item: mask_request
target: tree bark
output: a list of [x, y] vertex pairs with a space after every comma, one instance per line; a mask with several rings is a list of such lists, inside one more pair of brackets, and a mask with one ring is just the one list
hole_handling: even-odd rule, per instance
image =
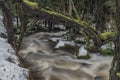
[[24, 13], [23, 8], [21, 3], [20, 2], [18, 6], [19, 12], [19, 16], [21, 25], [20, 26], [20, 33], [18, 43], [17, 50], [17, 54], [19, 50], [20, 49], [23, 38], [26, 31], [25, 23], [24, 19], [25, 21], [24, 17]]
[[107, 29], [106, 26], [105, 14], [104, 13], [103, 8], [104, 4], [103, 6], [104, 3], [103, 0], [96, 0], [96, 7], [94, 13], [95, 16], [96, 26], [95, 26], [97, 30], [101, 32], [102, 33]]
[[12, 14], [9, 9], [7, 5], [6, 5], [4, 1], [0, 1], [0, 5], [4, 14], [5, 20], [5, 24], [6, 22], [5, 26], [7, 31], [8, 41], [13, 47], [14, 45], [15, 37], [14, 36], [14, 32], [13, 19], [12, 21], [13, 17], [12, 19]]
[[112, 67], [110, 73], [110, 80], [120, 80], [120, 77], [116, 75], [118, 74], [116, 73], [120, 73], [120, 59], [119, 61], [120, 57], [120, 48], [119, 50], [120, 46], [120, 0], [116, 0], [116, 24], [117, 32], [115, 44], [115, 52], [113, 60]]

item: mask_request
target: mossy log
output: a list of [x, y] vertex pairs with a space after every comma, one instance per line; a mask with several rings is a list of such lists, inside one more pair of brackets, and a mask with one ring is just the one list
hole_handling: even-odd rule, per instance
[[56, 16], [56, 17], [60, 17], [70, 22], [72, 22], [78, 25], [83, 28], [87, 29], [88, 30], [92, 33], [93, 33], [93, 34], [99, 42], [100, 40], [101, 42], [101, 39], [100, 34], [98, 37], [99, 32], [98, 34], [98, 31], [91, 26], [85, 22], [80, 20], [75, 19], [69, 16], [67, 16], [63, 14], [59, 13], [55, 11], [53, 11], [47, 10], [43, 8], [39, 8], [37, 3], [33, 2], [31, 2], [28, 0], [23, 0], [23, 1], [25, 4], [33, 9], [36, 9], [49, 15]]
[[111, 41], [113, 41], [114, 43], [116, 35], [117, 32], [115, 31], [113, 32], [107, 32], [99, 34], [101, 35], [103, 41], [102, 44], [103, 45]]
[[28, 0], [23, 0], [23, 1], [25, 4], [33, 9], [38, 9], [38, 4], [35, 2], [31, 2]]
[[116, 33], [117, 32], [104, 32], [106, 33], [101, 33], [102, 38], [106, 40], [107, 38], [111, 37], [115, 37]]

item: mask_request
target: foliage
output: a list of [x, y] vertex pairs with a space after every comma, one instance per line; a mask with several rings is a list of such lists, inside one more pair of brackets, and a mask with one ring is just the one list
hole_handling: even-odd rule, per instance
[[100, 51], [101, 55], [113, 55], [114, 52], [113, 49], [109, 48], [105, 49]]
[[116, 4], [114, 0], [109, 0], [105, 2], [105, 5], [110, 8], [111, 13], [115, 13], [116, 11], [116, 7], [115, 6]]
[[120, 77], [120, 73], [116, 73], [118, 74], [116, 75]]
[[[35, 19], [35, 20], [38, 19], [38, 21], [48, 21], [48, 22], [44, 24], [48, 24], [49, 20], [54, 22], [51, 23], [53, 27], [55, 23], [56, 25], [56, 20], [55, 22], [54, 18], [58, 18], [58, 20], [60, 19], [64, 20], [64, 24], [62, 21], [60, 23], [67, 25], [69, 24], [71, 29], [73, 29], [73, 27], [76, 27], [76, 31], [84, 32], [81, 34], [83, 34], [86, 40], [86, 44], [89, 48], [90, 46], [90, 39], [93, 39], [94, 43], [101, 44], [100, 46], [104, 44], [105, 44], [105, 40], [107, 43], [107, 39], [110, 37], [114, 37], [114, 32], [112, 32], [100, 33], [97, 29], [96, 31], [95, 27], [91, 26], [93, 24], [92, 20], [94, 19], [96, 13], [94, 13], [98, 10], [102, 10], [101, 13], [99, 11], [99, 14], [103, 15], [104, 14], [106, 15], [107, 13], [108, 12], [102, 13], [102, 12], [107, 11], [109, 11], [110, 8], [114, 7], [114, 5], [110, 5], [111, 2], [115, 2], [112, 0], [102, 0], [98, 1], [94, 0], [82, 0], [78, 1], [74, 0], [64, 0], [66, 1], [60, 0], [29, 0], [17, 1], [12, 0], [8, 1], [8, 0], [6, 2], [8, 6], [10, 6], [10, 9], [13, 13], [14, 14], [13, 17], [16, 18], [16, 15], [19, 19], [22, 12], [23, 16], [23, 21], [21, 20], [23, 23], [24, 21], [24, 29], [20, 28], [20, 24], [19, 27], [16, 28], [16, 25], [15, 28], [17, 31], [17, 35], [20, 35], [22, 29], [24, 32], [25, 30], [24, 35], [28, 35], [29, 31], [31, 32], [35, 32], [33, 27], [37, 25], [37, 28], [40, 28], [36, 31], [38, 32], [42, 30], [39, 29], [42, 28], [48, 30], [45, 28], [49, 28], [50, 26], [44, 28], [44, 27], [40, 25], [44, 23], [35, 22], [35, 23], [31, 21]], [[46, 16], [43, 19], [43, 17], [41, 18], [42, 15]], [[29, 25], [27, 24], [33, 23], [33, 25]], [[103, 10], [104, 7], [107, 10]], [[104, 18], [108, 17], [108, 16], [104, 16]], [[77, 27], [79, 27], [79, 30], [77, 30]], [[14, 4], [12, 4], [10, 3], [14, 2]], [[96, 45], [95, 45], [96, 47], [98, 46]], [[20, 12], [21, 9], [21, 14]], [[90, 24], [88, 23], [91, 22]], [[34, 30], [32, 31], [29, 30]], [[101, 19], [100, 21], [102, 21]], [[96, 21], [95, 23], [97, 23]], [[105, 27], [104, 25], [103, 27]], [[73, 32], [72, 34], [74, 34]], [[11, 6], [12, 5], [12, 8]], [[74, 25], [76, 26], [73, 26]]]
[[88, 54], [84, 56], [77, 56], [77, 59], [90, 59], [91, 58]]
[[106, 33], [101, 33], [101, 36], [105, 39], [107, 39], [109, 37], [115, 37], [116, 33], [117, 32], [104, 32]]

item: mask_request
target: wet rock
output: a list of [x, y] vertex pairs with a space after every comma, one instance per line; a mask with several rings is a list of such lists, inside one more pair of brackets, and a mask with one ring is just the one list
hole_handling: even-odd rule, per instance
[[101, 46], [100, 54], [101, 53], [103, 55], [113, 55], [114, 53], [114, 46], [115, 46], [113, 42], [109, 42], [109, 43], [104, 44], [106, 45]]

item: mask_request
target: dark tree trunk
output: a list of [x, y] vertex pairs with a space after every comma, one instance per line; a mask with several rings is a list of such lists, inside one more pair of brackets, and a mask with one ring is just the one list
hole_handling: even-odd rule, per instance
[[96, 8], [94, 14], [95, 16], [96, 26], [95, 26], [98, 31], [103, 32], [106, 30], [106, 22], [105, 15], [103, 9], [104, 4], [103, 6], [104, 2], [104, 0], [96, 0]]
[[14, 46], [15, 37], [14, 36], [14, 29], [12, 17], [12, 13], [10, 11], [8, 7], [5, 3], [6, 2], [0, 1], [0, 5], [3, 11], [5, 19], [5, 24], [6, 22], [5, 26], [7, 31], [8, 38], [8, 42], [12, 45]]
[[20, 32], [19, 41], [18, 39], [19, 43], [18, 41], [17, 52], [18, 52], [21, 46], [21, 43], [25, 34], [26, 30], [25, 23], [24, 13], [23, 8], [21, 3], [20, 2], [18, 6], [19, 12], [19, 16], [21, 25], [20, 26]]
[[53, 31], [52, 30], [53, 23], [52, 18], [49, 18], [48, 21], [49, 32]]
[[120, 73], [120, 0], [116, 0], [116, 6], [117, 4], [116, 8], [117, 6], [116, 11], [116, 22], [117, 32], [115, 44], [115, 52], [113, 60], [112, 67], [110, 73], [110, 80], [120, 80], [120, 77], [117, 76], [117, 73]]

